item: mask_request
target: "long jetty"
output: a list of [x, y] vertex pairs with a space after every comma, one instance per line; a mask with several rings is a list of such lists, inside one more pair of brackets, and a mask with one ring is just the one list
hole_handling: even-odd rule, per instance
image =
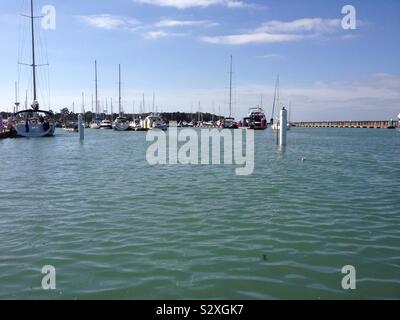
[[293, 122], [291, 123], [298, 127], [322, 128], [367, 128], [382, 129], [386, 129], [395, 127], [395, 128], [399, 127], [399, 122], [394, 120], [385, 120], [383, 121], [325, 121], [303, 122]]

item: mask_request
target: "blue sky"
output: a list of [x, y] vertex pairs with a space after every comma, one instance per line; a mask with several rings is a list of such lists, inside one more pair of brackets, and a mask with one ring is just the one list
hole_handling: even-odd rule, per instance
[[[142, 93], [146, 93], [146, 110], [152, 109], [152, 97], [154, 91], [158, 111], [204, 111], [228, 114], [229, 55], [234, 55], [234, 99], [233, 114], [238, 118], [244, 117], [248, 109], [260, 103], [261, 95], [266, 112], [271, 112], [275, 78], [280, 73], [281, 104], [292, 102], [292, 120], [388, 119], [396, 117], [400, 110], [400, 73], [399, 58], [400, 2], [396, 0], [329, 1], [321, 0], [274, 0], [268, 1], [246, 0], [35, 0], [38, 15], [45, 4], [56, 8], [56, 29], [44, 31], [37, 20], [38, 34], [39, 63], [49, 62], [50, 66], [39, 68], [39, 98], [43, 108], [56, 110], [76, 104], [76, 111], [80, 110], [81, 94], [85, 91], [87, 111], [91, 109], [91, 96], [94, 91], [94, 59], [98, 60], [99, 78], [99, 98], [101, 106], [113, 99], [115, 112], [118, 95], [118, 64], [122, 64], [123, 80], [123, 105], [126, 112], [139, 111]], [[14, 82], [19, 79], [20, 100], [25, 102], [25, 92], [30, 86], [29, 68], [17, 65], [18, 61], [30, 63], [27, 21], [18, 14], [27, 12], [29, 0], [2, 0], [0, 4], [0, 37], [2, 44], [0, 55], [0, 105], [2, 110], [12, 110], [14, 99]], [[343, 5], [355, 6], [357, 21], [357, 30], [344, 30], [341, 25]]]

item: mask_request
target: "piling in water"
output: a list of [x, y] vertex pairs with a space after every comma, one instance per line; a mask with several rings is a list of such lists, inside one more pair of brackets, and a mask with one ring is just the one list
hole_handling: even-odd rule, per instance
[[84, 139], [84, 130], [83, 115], [81, 114], [79, 114], [78, 119], [78, 125], [79, 137], [80, 141], [83, 141]]
[[280, 112], [280, 127], [279, 129], [280, 137], [279, 141], [281, 146], [285, 146], [287, 142], [287, 111], [285, 108], [281, 108], [283, 109]]

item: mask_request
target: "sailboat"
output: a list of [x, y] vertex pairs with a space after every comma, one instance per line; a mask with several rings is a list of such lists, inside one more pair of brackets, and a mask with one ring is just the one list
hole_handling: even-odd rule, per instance
[[[273, 130], [280, 130], [280, 126], [279, 119], [276, 120], [276, 122], [274, 121], [275, 111], [277, 108], [278, 110], [280, 106], [280, 102], [279, 83], [279, 74], [277, 77], [275, 88], [274, 98], [273, 105], [271, 120], [270, 119], [271, 126]], [[286, 128], [286, 130], [290, 130], [290, 126], [289, 121]]]
[[229, 117], [223, 119], [222, 124], [222, 128], [227, 129], [236, 129], [239, 127], [238, 126], [235, 120], [232, 116], [232, 87], [233, 67], [233, 59], [231, 54], [230, 59], [230, 83], [229, 102]]
[[12, 118], [13, 124], [13, 128], [15, 131], [17, 136], [26, 137], [40, 137], [53, 136], [55, 131], [55, 116], [53, 112], [49, 111], [40, 110], [37, 95], [36, 68], [38, 65], [36, 64], [35, 45], [35, 37], [34, 18], [35, 20], [33, 5], [33, 0], [30, 0], [30, 15], [26, 16], [31, 20], [32, 62], [31, 66], [33, 70], [32, 74], [33, 76], [33, 102], [31, 106], [31, 110], [16, 111]]
[[121, 65], [119, 65], [119, 115], [114, 122], [114, 130], [119, 131], [127, 131], [129, 128], [130, 123], [129, 122], [128, 118], [123, 115], [121, 104]]
[[99, 113], [98, 96], [98, 87], [97, 68], [97, 60], [95, 60], [95, 108], [96, 110], [95, 119], [93, 119], [89, 126], [90, 126], [91, 129], [100, 129], [100, 117]]

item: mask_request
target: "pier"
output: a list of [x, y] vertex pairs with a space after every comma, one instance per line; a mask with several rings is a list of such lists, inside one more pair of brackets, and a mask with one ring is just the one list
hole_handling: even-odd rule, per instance
[[293, 122], [291, 123], [297, 127], [322, 128], [360, 128], [381, 129], [398, 128], [399, 126], [398, 121], [392, 120], [385, 120], [383, 121], [326, 121], [304, 122]]

